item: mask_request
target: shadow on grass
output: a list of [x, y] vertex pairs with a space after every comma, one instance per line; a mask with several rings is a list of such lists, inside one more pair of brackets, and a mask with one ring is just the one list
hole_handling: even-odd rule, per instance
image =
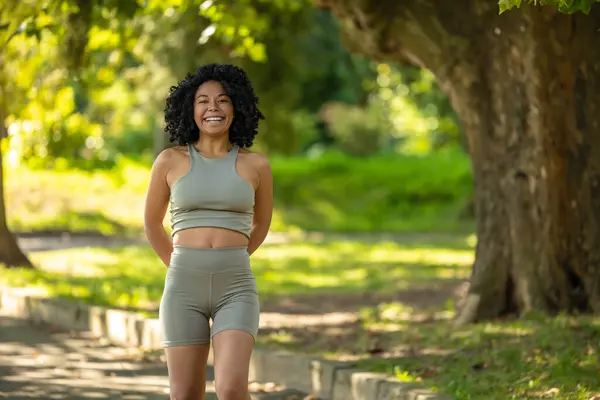
[[[366, 245], [381, 244], [391, 244], [399, 246], [405, 249], [442, 249], [473, 251], [476, 243], [476, 239], [472, 231], [467, 231], [463, 233], [452, 233], [434, 232], [430, 233], [400, 232], [359, 232], [355, 233], [351, 232], [338, 233], [332, 232], [311, 231], [299, 233], [291, 233], [294, 243], [306, 243], [316, 245], [353, 244], [362, 244]], [[269, 247], [284, 246], [288, 244], [288, 242], [273, 244], [268, 244]]]
[[[412, 235], [396, 240], [386, 239], [369, 243], [349, 240], [318, 239], [314, 236], [302, 241], [264, 247], [252, 257], [252, 264], [263, 302], [259, 342], [262, 346], [323, 354], [358, 361], [361, 367], [396, 374], [405, 379], [420, 380], [460, 399], [534, 399], [548, 397], [581, 400], [588, 400], [600, 390], [597, 382], [599, 327], [597, 319], [583, 317], [531, 318], [519, 321], [496, 321], [455, 331], [451, 326], [452, 299], [470, 273], [473, 245], [463, 237], [450, 240]], [[34, 271], [5, 271], [3, 279], [49, 287], [54, 295], [72, 297], [93, 303], [155, 311], [162, 292], [165, 270], [149, 246], [127, 246], [114, 248], [85, 248], [37, 253], [32, 256], [41, 269]]]
[[425, 311], [442, 306], [446, 303], [450, 306], [454, 303], [454, 299], [464, 287], [467, 281], [456, 279], [440, 279], [436, 281], [430, 280], [419, 284], [415, 283], [389, 291], [366, 291], [322, 290], [306, 293], [282, 294], [271, 294], [261, 295], [261, 311], [269, 313], [302, 314], [307, 315], [321, 315], [325, 313], [356, 313], [363, 307], [373, 307], [383, 303], [400, 302], [412, 308]]
[[587, 317], [536, 318], [480, 324], [463, 329], [453, 329], [449, 320], [432, 318], [420, 322], [413, 319], [417, 314], [408, 312], [402, 317], [374, 320], [366, 318], [340, 323], [313, 323], [300, 321], [294, 326], [274, 326], [261, 329], [258, 342], [262, 347], [308, 352], [356, 362], [358, 367], [391, 374], [408, 381], [420, 381], [431, 387], [436, 387], [458, 399], [531, 399], [552, 398], [588, 400], [599, 393], [597, 344], [600, 339], [600, 321]]
[[[339, 208], [339, 195], [333, 200], [329, 201], [321, 199], [317, 201], [312, 199], [306, 203], [311, 205], [308, 209], [305, 204], [298, 204], [276, 205], [281, 226], [291, 227], [295, 226], [307, 231], [316, 230], [323, 230], [331, 233], [366, 232], [376, 232], [385, 231], [403, 233], [421, 232], [434, 233], [446, 232], [450, 234], [471, 233], [475, 226], [473, 219], [461, 218], [462, 205], [449, 205], [445, 203], [440, 203], [431, 214], [419, 206], [405, 204], [406, 208], [411, 208], [416, 212], [408, 213], [394, 212], [390, 209], [383, 211], [377, 208], [367, 212], [362, 204], [352, 205], [343, 209]], [[361, 209], [360, 213], [356, 214], [355, 209]]]
[[30, 234], [34, 233], [41, 236], [46, 235], [61, 234], [67, 232], [77, 234], [90, 234], [95, 233], [105, 235], [119, 235], [123, 236], [136, 234], [140, 232], [139, 228], [126, 226], [118, 221], [102, 212], [80, 211], [61, 211], [59, 215], [40, 215], [33, 221], [28, 213], [21, 218], [17, 214], [9, 219], [9, 227], [13, 232]]
[[16, 269], [7, 271], [2, 278], [14, 287], [37, 286], [47, 290], [49, 295], [64, 298], [75, 299], [86, 303], [133, 310], [154, 312], [160, 299], [164, 283], [165, 270], [155, 258], [150, 247], [146, 246], [119, 246], [121, 247], [75, 248], [33, 253], [29, 256], [38, 268], [33, 270]]
[[[432, 299], [436, 301], [452, 292], [469, 273], [470, 267], [471, 251], [448, 248], [427, 249], [384, 242], [372, 244], [334, 241], [326, 243], [289, 243], [285, 246], [266, 246], [252, 257], [252, 265], [263, 303], [270, 309], [285, 307], [290, 312], [292, 302], [304, 305], [304, 311], [312, 306], [314, 314], [322, 312], [324, 307], [356, 311], [356, 307], [386, 300], [400, 300], [416, 304]], [[80, 299], [88, 303], [153, 311], [157, 308], [164, 285], [165, 269], [149, 245], [136, 246], [81, 248], [33, 253], [31, 257], [39, 269], [30, 271], [9, 270], [5, 277], [13, 286], [36, 285], [48, 288], [52, 295]]]
[[108, 236], [96, 231], [84, 231], [74, 232], [58, 230], [43, 230], [45, 231], [25, 232], [15, 232], [20, 248], [27, 253], [37, 253], [49, 251], [78, 248], [99, 247], [103, 248], [110, 247], [122, 247], [125, 245], [137, 245], [145, 243], [140, 238], [136, 238], [125, 236], [116, 236], [112, 235]]

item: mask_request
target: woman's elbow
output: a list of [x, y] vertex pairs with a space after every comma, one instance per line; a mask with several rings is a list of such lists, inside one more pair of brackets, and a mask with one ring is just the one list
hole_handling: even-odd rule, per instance
[[262, 221], [254, 221], [252, 228], [252, 231], [256, 232], [258, 234], [262, 234], [266, 235], [268, 232], [270, 228], [271, 223], [270, 219], [269, 221], [264, 220]]
[[147, 235], [151, 235], [157, 231], [161, 229], [163, 229], [162, 223], [154, 218], [145, 218], [144, 221], [144, 230], [146, 234]]

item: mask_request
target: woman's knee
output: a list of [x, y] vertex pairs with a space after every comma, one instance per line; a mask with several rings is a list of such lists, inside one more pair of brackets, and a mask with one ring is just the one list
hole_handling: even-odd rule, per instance
[[248, 383], [239, 381], [227, 380], [227, 379], [221, 382], [217, 381], [215, 383], [215, 389], [217, 396], [220, 400], [248, 400]]
[[198, 400], [202, 396], [203, 392], [202, 388], [198, 387], [200, 385], [172, 385], [170, 392], [170, 400]]

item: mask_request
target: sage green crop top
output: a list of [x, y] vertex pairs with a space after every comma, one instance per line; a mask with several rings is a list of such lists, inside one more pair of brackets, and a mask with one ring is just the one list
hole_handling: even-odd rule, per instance
[[234, 146], [226, 156], [221, 158], [207, 158], [201, 155], [192, 144], [188, 144], [188, 149], [190, 156], [190, 167], [187, 173], [177, 180], [171, 187], [170, 204], [172, 235], [181, 230], [197, 227], [216, 227], [228, 229], [241, 233], [249, 238], [254, 207], [255, 197], [254, 189], [248, 182], [239, 176], [236, 170], [236, 163], [239, 150], [239, 146]]

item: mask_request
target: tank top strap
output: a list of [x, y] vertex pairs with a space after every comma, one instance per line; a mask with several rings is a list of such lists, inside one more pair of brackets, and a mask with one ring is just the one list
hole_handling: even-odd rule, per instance
[[232, 149], [228, 155], [229, 159], [228, 163], [229, 165], [229, 170], [233, 172], [233, 173], [237, 175], [237, 163], [239, 151], [239, 147], [235, 144]]
[[230, 152], [231, 157], [235, 160], [233, 161], [237, 160], [237, 158], [239, 151], [239, 146], [235, 145], [233, 145], [233, 147]]
[[187, 145], [190, 159], [190, 168], [195, 164], [195, 160], [196, 160], [200, 157], [198, 153], [193, 144], [189, 144]]

